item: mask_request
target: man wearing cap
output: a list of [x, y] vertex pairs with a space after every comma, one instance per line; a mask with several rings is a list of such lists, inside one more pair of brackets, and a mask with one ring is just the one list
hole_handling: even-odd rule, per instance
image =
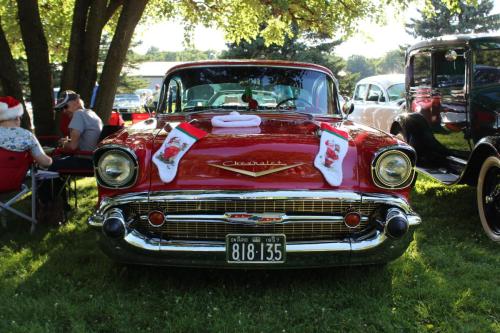
[[69, 139], [65, 138], [61, 140], [61, 146], [64, 150], [73, 151], [77, 150], [88, 151], [92, 151], [96, 148], [100, 134], [102, 130], [103, 124], [101, 120], [93, 110], [85, 109], [84, 104], [79, 95], [72, 91], [69, 90], [64, 92], [55, 107], [57, 109], [61, 109], [71, 117], [71, 120], [68, 126], [70, 131], [70, 135]]
[[[68, 126], [69, 130], [69, 138], [64, 138], [59, 141], [62, 151], [72, 152], [77, 151], [93, 151], [96, 147], [102, 130], [103, 124], [101, 120], [94, 111], [85, 108], [83, 102], [78, 94], [73, 91], [68, 90], [63, 92], [55, 107], [57, 109], [63, 110], [71, 119]], [[54, 157], [52, 165], [49, 167], [49, 171], [93, 169], [92, 155], [80, 155], [76, 154], [58, 156]], [[53, 188], [60, 188], [62, 181], [49, 187], [48, 184], [42, 184], [40, 191], [40, 195], [43, 205], [53, 199]], [[65, 209], [70, 207], [65, 201]], [[66, 195], [62, 196], [66, 201]]]

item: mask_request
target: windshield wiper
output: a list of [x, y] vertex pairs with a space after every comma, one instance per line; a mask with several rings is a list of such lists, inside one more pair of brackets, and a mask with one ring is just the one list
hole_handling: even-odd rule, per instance
[[288, 110], [277, 110], [276, 113], [283, 114], [298, 115], [302, 115], [307, 116], [309, 120], [310, 120], [314, 119], [315, 115], [310, 113], [298, 111]]
[[303, 115], [308, 117], [308, 120], [313, 120], [315, 117], [320, 116], [327, 116], [337, 118], [342, 118], [342, 115], [338, 114], [320, 114], [303, 112], [299, 111], [288, 110], [285, 110], [281, 111], [276, 111], [276, 113], [284, 114], [297, 115]]

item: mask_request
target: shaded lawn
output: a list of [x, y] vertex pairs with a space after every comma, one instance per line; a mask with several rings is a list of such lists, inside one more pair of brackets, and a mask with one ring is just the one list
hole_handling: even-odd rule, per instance
[[0, 230], [0, 332], [135, 332], [209, 332], [315, 332], [330, 331], [353, 332], [500, 332], [500, 261], [498, 244], [491, 243], [483, 233], [477, 215], [474, 189], [464, 186], [445, 187], [421, 176], [413, 193], [413, 205], [425, 222], [415, 235], [415, 241], [401, 258], [385, 266], [278, 271], [252, 271], [210, 270], [123, 266], [111, 262], [96, 246], [96, 233], [87, 227], [86, 220], [94, 204], [95, 189], [91, 179], [80, 181], [80, 208], [66, 225], [59, 228], [40, 226], [35, 235], [30, 237], [28, 222], [11, 222], [6, 229]]

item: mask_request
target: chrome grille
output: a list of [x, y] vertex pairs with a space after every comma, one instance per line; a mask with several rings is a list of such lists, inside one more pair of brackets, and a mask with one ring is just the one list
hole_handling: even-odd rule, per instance
[[361, 213], [362, 215], [367, 216], [376, 208], [376, 204], [372, 202], [366, 203], [332, 200], [295, 200], [275, 199], [273, 200], [215, 200], [211, 201], [205, 200], [194, 201], [136, 202], [127, 205], [131, 212], [141, 215], [146, 214], [152, 210], [159, 210], [169, 214], [192, 213], [232, 213], [237, 212], [260, 213], [283, 213], [292, 214], [311, 213], [333, 215], [342, 215], [348, 210], [353, 209]]
[[[243, 200], [202, 200], [131, 202], [123, 208], [128, 216], [134, 220], [133, 227], [142, 232], [159, 236], [169, 239], [204, 240], [224, 240], [227, 234], [234, 233], [246, 233], [250, 234], [263, 233], [274, 233], [285, 234], [288, 241], [344, 239], [355, 232], [361, 232], [369, 228], [366, 218], [357, 228], [351, 229], [347, 228], [342, 221], [321, 221], [320, 215], [329, 216], [343, 216], [347, 211], [354, 210], [359, 212], [365, 217], [369, 216], [379, 204], [373, 202], [363, 203], [358, 201], [326, 200], [269, 199], [247, 199]], [[226, 213], [239, 213], [237, 212], [254, 213], [282, 213], [292, 216], [318, 216], [318, 220], [270, 224], [241, 224], [222, 221], [205, 221], [201, 218], [196, 221], [196, 215], [211, 214], [222, 215]], [[158, 210], [170, 215], [181, 214], [192, 215], [191, 221], [168, 221], [160, 228], [151, 226], [144, 217], [153, 210]]]
[[151, 233], [161, 233], [164, 239], [214, 240], [224, 240], [227, 234], [253, 234], [268, 233], [285, 234], [288, 241], [317, 240], [343, 239], [349, 236], [353, 232], [360, 231], [366, 228], [368, 223], [367, 221], [362, 222], [360, 226], [353, 230], [346, 227], [343, 222], [300, 222], [263, 225], [250, 225], [219, 222], [171, 222], [167, 221], [162, 227], [157, 228], [153, 227], [144, 219], [137, 223], [137, 228], [142, 231], [146, 230]]

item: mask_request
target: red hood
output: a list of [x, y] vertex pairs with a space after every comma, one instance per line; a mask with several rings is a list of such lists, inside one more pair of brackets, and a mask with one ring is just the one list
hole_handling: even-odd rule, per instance
[[[408, 196], [408, 190], [394, 191], [385, 191], [375, 187], [371, 178], [371, 162], [377, 149], [399, 143], [396, 139], [384, 133], [365, 126], [325, 117], [308, 120], [305, 116], [269, 115], [262, 115], [262, 124], [257, 128], [236, 129], [226, 128], [212, 128], [210, 121], [211, 115], [203, 114], [190, 121], [192, 125], [209, 133], [191, 147], [181, 160], [176, 177], [169, 183], [163, 183], [159, 177], [157, 167], [152, 161], [152, 156], [161, 146], [171, 127], [187, 119], [180, 116], [167, 116], [142, 127], [139, 123], [107, 139], [102, 143], [124, 146], [134, 150], [139, 160], [139, 177], [133, 188], [115, 190], [99, 188], [100, 196], [111, 196], [133, 192], [172, 190], [176, 191], [189, 190], [267, 190], [275, 189], [306, 190], [328, 190], [335, 189], [364, 192], [390, 192]], [[313, 163], [319, 148], [318, 124], [323, 120], [349, 133], [349, 146], [347, 154], [343, 161], [343, 181], [340, 186], [334, 187], [328, 184], [320, 171], [316, 169]], [[256, 172], [264, 170], [299, 164], [295, 167], [258, 177], [254, 177], [214, 167], [209, 164], [224, 165]]]
[[[209, 134], [192, 146], [179, 163], [177, 174], [173, 181], [167, 184], [162, 182], [155, 165], [151, 163], [151, 190], [269, 190], [273, 189], [308, 190], [326, 190], [334, 188], [327, 183], [321, 172], [314, 165], [314, 160], [318, 152], [320, 140], [318, 133], [318, 120], [308, 120], [302, 116], [278, 117], [263, 114], [261, 127], [247, 128], [212, 128], [209, 117], [204, 115], [190, 124], [209, 133]], [[369, 173], [370, 154], [368, 163], [358, 161], [360, 156], [358, 140], [359, 133], [364, 133], [368, 128], [361, 130], [350, 122], [343, 122], [329, 118], [322, 119], [348, 132], [350, 136], [348, 152], [343, 162], [343, 183], [335, 188], [349, 190], [373, 187]], [[213, 165], [224, 166], [255, 172], [295, 165], [295, 167], [269, 174], [255, 177], [219, 168]], [[152, 147], [155, 153], [161, 146], [171, 126], [166, 122], [160, 122], [159, 126], [165, 126], [165, 130], [156, 137]], [[367, 142], [361, 143], [368, 147], [379, 148], [382, 141], [393, 139], [377, 131], [368, 129], [368, 132], [378, 138], [371, 144]], [[364, 176], [360, 177], [358, 165], [362, 167]]]

